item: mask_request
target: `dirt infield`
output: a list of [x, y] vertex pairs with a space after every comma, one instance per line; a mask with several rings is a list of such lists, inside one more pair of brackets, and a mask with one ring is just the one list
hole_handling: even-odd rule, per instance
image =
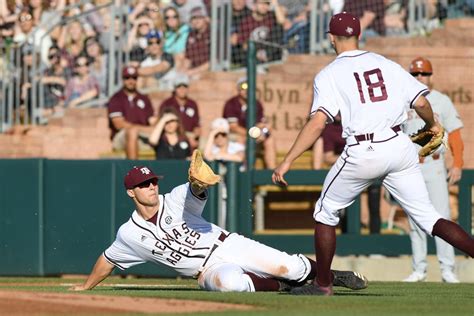
[[0, 290], [0, 315], [10, 315], [15, 316], [26, 315], [30, 316], [51, 315], [70, 315], [74, 314], [93, 315], [114, 314], [129, 313], [133, 312], [142, 313], [181, 313], [204, 312], [232, 310], [248, 310], [253, 309], [253, 307], [242, 305], [198, 301], [154, 298], [142, 298], [118, 296], [113, 296], [65, 293], [51, 293], [24, 291], [14, 291]]

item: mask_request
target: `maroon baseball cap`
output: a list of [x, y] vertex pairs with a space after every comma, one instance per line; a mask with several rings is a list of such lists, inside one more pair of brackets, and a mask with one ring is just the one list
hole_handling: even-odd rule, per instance
[[349, 37], [354, 36], [359, 36], [361, 30], [359, 18], [347, 12], [341, 12], [343, 13], [335, 14], [331, 19], [329, 25], [329, 30], [326, 32], [333, 35]]
[[133, 168], [128, 171], [124, 178], [124, 185], [126, 189], [132, 189], [141, 183], [142, 183], [151, 179], [159, 179], [163, 178], [163, 176], [159, 176], [155, 174], [154, 173], [149, 167], [143, 166], [134, 166]]
[[122, 77], [138, 77], [138, 71], [136, 67], [132, 66], [125, 66], [122, 71]]

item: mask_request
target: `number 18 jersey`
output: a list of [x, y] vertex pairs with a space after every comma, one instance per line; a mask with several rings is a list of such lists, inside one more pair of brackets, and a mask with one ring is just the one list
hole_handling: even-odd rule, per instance
[[311, 116], [318, 111], [323, 111], [332, 121], [340, 112], [343, 129], [342, 137], [346, 138], [353, 135], [372, 133], [386, 130], [392, 127], [403, 123], [407, 118], [407, 111], [420, 96], [428, 93], [427, 87], [414, 78], [398, 64], [380, 55], [370, 52], [357, 50], [340, 53], [333, 62], [321, 70], [314, 80], [314, 95], [311, 110]]

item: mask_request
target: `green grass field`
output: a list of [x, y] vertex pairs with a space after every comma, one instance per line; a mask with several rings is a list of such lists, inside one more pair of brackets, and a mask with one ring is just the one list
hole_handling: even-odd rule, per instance
[[[327, 316], [336, 315], [363, 315], [367, 316], [394, 315], [474, 315], [474, 284], [463, 284], [423, 283], [409, 284], [398, 282], [372, 282], [366, 290], [354, 291], [337, 288], [333, 297], [292, 296], [287, 294], [277, 293], [218, 293], [201, 291], [197, 287], [195, 280], [185, 279], [143, 279], [137, 278], [131, 279], [111, 278], [101, 286], [92, 291], [88, 291], [87, 294], [113, 295], [185, 299], [253, 305], [257, 308], [253, 311], [241, 311], [213, 313], [194, 313], [193, 315], [304, 315], [323, 315]], [[78, 279], [46, 278], [6, 278], [0, 278], [0, 290], [22, 290], [48, 292], [67, 292], [69, 285], [83, 281]], [[132, 315], [144, 315], [142, 314], [128, 314]]]

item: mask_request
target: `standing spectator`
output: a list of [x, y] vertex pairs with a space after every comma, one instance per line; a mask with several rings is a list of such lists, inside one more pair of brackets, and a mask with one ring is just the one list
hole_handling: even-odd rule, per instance
[[[445, 219], [451, 219], [448, 185], [452, 185], [461, 179], [463, 162], [463, 143], [460, 131], [463, 126], [458, 113], [448, 96], [432, 88], [433, 84], [432, 79], [433, 70], [431, 62], [427, 58], [419, 57], [410, 62], [409, 72], [422, 83], [428, 86], [431, 92], [426, 96], [432, 106], [435, 118], [448, 132], [448, 141], [454, 161], [450, 169], [446, 172], [444, 153], [439, 150], [429, 156], [420, 159], [420, 166], [428, 191], [429, 197], [438, 213]], [[403, 281], [410, 282], [425, 281], [427, 269], [427, 236], [415, 223], [410, 217], [409, 219], [411, 229], [410, 234], [413, 255], [412, 260], [413, 273]], [[436, 251], [441, 270], [442, 282], [459, 283], [459, 281], [454, 273], [455, 263], [454, 250], [452, 246], [439, 238], [435, 236]], [[423, 127], [422, 119], [412, 110], [408, 110], [408, 118], [403, 129], [409, 134], [415, 133]]]
[[140, 65], [139, 71], [139, 75], [143, 77], [138, 87], [145, 88], [149, 88], [157, 85], [158, 80], [160, 88], [169, 88], [173, 81], [176, 73], [172, 70], [174, 63], [173, 55], [163, 52], [162, 34], [158, 31], [154, 30], [147, 35], [147, 56]]
[[123, 88], [113, 95], [108, 103], [109, 123], [111, 130], [111, 137], [114, 150], [125, 150], [128, 159], [138, 159], [138, 149], [151, 149], [148, 143], [148, 137], [153, 129], [153, 125], [157, 122], [157, 117], [153, 115], [154, 111], [150, 100], [147, 95], [140, 94], [137, 90], [137, 84], [138, 72], [137, 68], [131, 66], [127, 66], [122, 70]]
[[68, 107], [73, 108], [77, 106], [82, 103], [89, 101], [98, 97], [100, 90], [99, 84], [96, 78], [90, 74], [89, 65], [90, 67], [90, 62], [86, 55], [83, 54], [76, 58], [74, 65], [74, 70], [75, 74], [67, 83], [65, 91], [65, 105]]
[[107, 91], [107, 65], [108, 63], [107, 56], [104, 52], [104, 50], [97, 37], [89, 37], [85, 39], [84, 48], [84, 53], [88, 58], [90, 62], [89, 71], [90, 69], [90, 74], [96, 78], [98, 82], [100, 90], [100, 96], [106, 96], [108, 92]]
[[186, 159], [191, 157], [191, 147], [187, 138], [182, 124], [178, 114], [174, 108], [166, 108], [161, 118], [153, 130], [149, 138], [149, 142], [154, 148], [156, 155], [156, 159], [160, 160], [169, 159]]
[[40, 54], [41, 60], [44, 64], [49, 65], [48, 55], [49, 49], [52, 45], [52, 41], [48, 34], [44, 33], [46, 32], [40, 28], [34, 28], [34, 22], [32, 13], [29, 9], [24, 9], [19, 13], [18, 19], [19, 27], [13, 38], [13, 41], [18, 44], [22, 45], [22, 49], [24, 52], [32, 53], [33, 51]]
[[[238, 94], [225, 102], [223, 113], [223, 117], [228, 120], [230, 127], [230, 131], [236, 135], [240, 143], [245, 143], [248, 129], [252, 126], [247, 126], [246, 116], [247, 106], [247, 95], [248, 85], [245, 78], [241, 78], [237, 83]], [[267, 169], [273, 169], [276, 165], [276, 146], [274, 138], [271, 134], [271, 130], [269, 125], [265, 121], [262, 103], [257, 100], [256, 105], [256, 126], [262, 130], [262, 135], [257, 138], [257, 144], [263, 145], [264, 161]]]
[[[252, 15], [252, 10], [248, 8], [246, 0], [232, 0], [232, 13], [231, 30], [231, 34], [240, 34], [240, 28], [242, 20]], [[237, 36], [233, 35], [231, 38], [231, 57], [232, 63], [237, 65], [244, 64], [245, 60], [245, 53], [243, 43], [239, 43]]]
[[[279, 5], [277, 0], [255, 0], [255, 4], [251, 15], [242, 19], [237, 33], [232, 34], [231, 39], [232, 45], [241, 44], [245, 52], [247, 49], [247, 42], [250, 38], [255, 41], [263, 41], [272, 43], [278, 45], [283, 43], [283, 30], [282, 26], [284, 22], [284, 14]], [[281, 58], [281, 48], [274, 45], [257, 44], [257, 60], [260, 62], [266, 62], [276, 60]], [[270, 10], [273, 5], [274, 11]]]
[[243, 162], [245, 157], [245, 146], [237, 142], [229, 140], [229, 135], [230, 129], [228, 121], [223, 118], [217, 118], [212, 123], [210, 132], [204, 150], [204, 156], [206, 160], [213, 161], [215, 160], [224, 161]]
[[160, 0], [153, 0], [149, 1], [140, 1], [134, 6], [132, 12], [128, 16], [128, 20], [133, 24], [135, 24], [137, 18], [145, 16], [151, 20], [153, 24], [151, 28], [162, 31], [164, 28], [164, 24], [163, 17], [161, 13], [160, 4]]
[[171, 107], [179, 117], [188, 138], [192, 150], [198, 148], [201, 133], [200, 118], [198, 104], [188, 96], [189, 86], [189, 81], [186, 77], [180, 76], [175, 79], [174, 84], [174, 90], [169, 98], [163, 101], [163, 102], [160, 106], [159, 111], [160, 115], [165, 112]]
[[72, 66], [74, 61], [84, 49], [84, 42], [87, 36], [85, 30], [80, 21], [76, 20], [62, 28], [62, 33], [58, 41], [58, 46], [66, 52], [69, 56], [70, 61]]
[[164, 39], [164, 44], [163, 48], [164, 52], [173, 55], [175, 66], [179, 72], [184, 67], [184, 63], [186, 44], [190, 29], [187, 23], [183, 23], [176, 8], [172, 7], [169, 7], [164, 10], [165, 28]]
[[202, 0], [172, 0], [172, 1], [171, 5], [177, 9], [179, 13], [180, 18], [183, 23], [189, 23], [191, 14], [190, 13], [192, 9], [196, 7], [200, 7], [205, 11], [206, 11], [206, 7]]
[[191, 31], [189, 34], [186, 45], [185, 60], [185, 71], [188, 76], [192, 78], [199, 78], [200, 74], [209, 70], [210, 52], [210, 31], [209, 22], [205, 12], [199, 6], [191, 11]]
[[344, 8], [343, 11], [350, 13], [354, 15], [360, 19], [361, 29], [363, 39], [370, 37], [379, 36], [385, 36], [385, 9], [384, 0], [345, 0]]

